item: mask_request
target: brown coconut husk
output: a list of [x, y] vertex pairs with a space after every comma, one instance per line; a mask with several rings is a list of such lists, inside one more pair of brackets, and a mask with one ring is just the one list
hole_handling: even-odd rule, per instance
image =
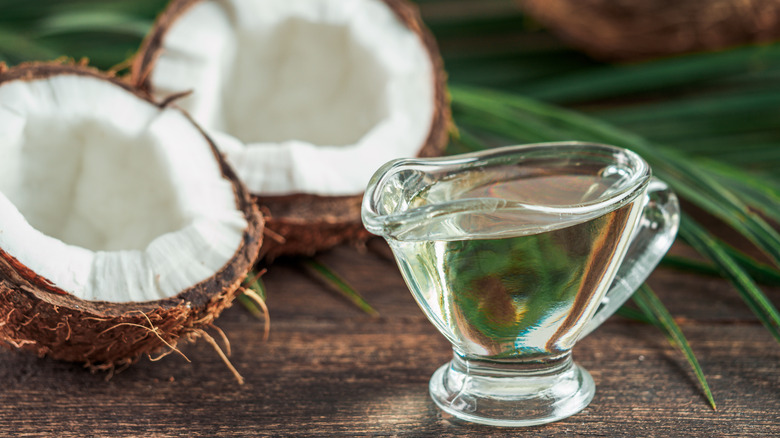
[[[370, 235], [363, 226], [360, 215], [361, 194], [350, 196], [319, 196], [302, 193], [283, 196], [265, 196], [261, 193], [252, 194], [266, 218], [266, 236], [261, 253], [263, 259], [270, 261], [281, 256], [311, 255], [346, 242], [357, 243], [364, 242]], [[423, 24], [418, 8], [405, 0], [383, 0], [406, 26], [418, 35], [426, 48], [433, 63], [435, 91], [435, 111], [427, 139], [419, 148], [418, 157], [441, 156], [446, 146], [452, 121], [449, 99], [446, 89], [446, 72], [435, 38]], [[137, 87], [151, 94], [154, 90], [149, 78], [162, 49], [162, 42], [173, 23], [193, 6], [205, 0], [173, 0], [145, 39], [132, 64], [131, 82]]]
[[[109, 370], [130, 365], [143, 355], [166, 354], [175, 351], [179, 342], [209, 335], [204, 332], [241, 290], [243, 281], [255, 262], [262, 242], [264, 221], [254, 202], [220, 154], [205, 133], [224, 177], [232, 183], [237, 205], [243, 213], [248, 223], [242, 242], [231, 260], [216, 274], [170, 298], [158, 301], [131, 303], [116, 303], [82, 300], [61, 289], [23, 265], [0, 247], [0, 340], [6, 345], [56, 359], [83, 363], [92, 370]], [[90, 76], [111, 82], [151, 102], [143, 93], [114, 78], [82, 65], [51, 63], [23, 64], [11, 69], [0, 68], [0, 84], [16, 80], [31, 80], [66, 74]]]
[[518, 0], [522, 8], [529, 14], [550, 28], [568, 42], [596, 58], [606, 60], [637, 60], [673, 54], [719, 49], [742, 44], [772, 41], [780, 38], [780, 0], [712, 0], [708, 1], [676, 0]]

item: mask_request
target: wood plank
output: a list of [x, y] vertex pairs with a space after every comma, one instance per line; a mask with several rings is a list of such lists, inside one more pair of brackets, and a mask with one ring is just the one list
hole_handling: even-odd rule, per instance
[[[336, 268], [382, 313], [380, 317], [368, 317], [291, 263], [275, 265], [266, 278], [273, 321], [271, 338], [266, 344], [261, 341], [262, 324], [238, 305], [228, 310], [218, 323], [233, 340], [233, 362], [248, 382], [240, 387], [212, 349], [203, 342], [183, 347], [192, 364], [175, 354], [153, 363], [145, 359], [106, 383], [103, 375], [93, 375], [78, 366], [8, 351], [0, 352], [0, 379], [5, 385], [0, 397], [0, 431], [8, 436], [226, 436], [269, 435], [516, 436], [519, 431], [463, 424], [442, 415], [427, 396], [427, 381], [434, 370], [451, 356], [449, 345], [418, 310], [394, 265], [373, 250], [363, 253], [343, 247], [320, 258]], [[558, 423], [527, 429], [532, 436], [780, 436], [780, 349], [766, 331], [746, 314], [729, 323], [709, 317], [713, 294], [724, 302], [715, 306], [717, 315], [730, 305], [732, 292], [724, 281], [698, 289], [701, 277], [659, 273], [656, 288], [674, 313], [691, 319], [684, 328], [708, 376], [720, 408], [710, 410], [684, 360], [654, 328], [616, 317], [575, 346], [575, 359], [592, 373], [598, 387], [595, 399], [583, 413]]]

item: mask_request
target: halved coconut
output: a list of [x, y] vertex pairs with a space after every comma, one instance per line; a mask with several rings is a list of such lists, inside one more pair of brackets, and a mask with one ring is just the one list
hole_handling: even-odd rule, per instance
[[772, 42], [780, 38], [780, 2], [755, 0], [585, 0], [516, 0], [526, 12], [549, 27], [563, 39], [598, 59], [628, 61], [706, 50], [717, 50], [743, 44]]
[[145, 41], [131, 69], [134, 83], [162, 100], [192, 89], [194, 93], [177, 101], [214, 139], [267, 214], [267, 228], [285, 239], [267, 239], [263, 252], [271, 258], [284, 254], [309, 254], [345, 241], [367, 236], [360, 221], [360, 198], [373, 172], [387, 161], [398, 157], [439, 155], [446, 144], [450, 114], [445, 89], [445, 75], [434, 39], [423, 26], [416, 9], [404, 0], [173, 0]]
[[82, 66], [32, 63], [0, 72], [0, 316], [0, 341], [58, 359], [83, 362], [95, 369], [131, 364], [142, 354], [172, 349], [178, 341], [199, 335], [232, 300], [257, 256], [261, 244], [263, 221], [258, 209], [207, 136], [180, 110], [159, 106], [117, 80]]

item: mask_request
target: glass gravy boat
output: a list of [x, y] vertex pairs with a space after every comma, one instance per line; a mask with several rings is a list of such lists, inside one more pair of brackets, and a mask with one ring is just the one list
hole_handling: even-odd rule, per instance
[[573, 415], [588, 405], [596, 390], [590, 374], [571, 360], [571, 350], [576, 341], [597, 327], [621, 306], [648, 276], [674, 241], [679, 222], [679, 206], [675, 195], [660, 181], [651, 176], [651, 169], [641, 157], [626, 149], [592, 143], [568, 142], [506, 147], [446, 158], [394, 160], [379, 169], [370, 182], [362, 204], [362, 218], [367, 230], [388, 240], [406, 283], [426, 316], [453, 345], [454, 359], [437, 370], [430, 381], [430, 395], [442, 410], [462, 420], [500, 426], [525, 426], [551, 422]]

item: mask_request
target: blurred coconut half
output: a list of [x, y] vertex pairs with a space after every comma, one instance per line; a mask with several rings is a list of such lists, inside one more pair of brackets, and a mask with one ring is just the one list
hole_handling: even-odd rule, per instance
[[599, 59], [612, 60], [632, 60], [706, 50], [714, 50], [747, 43], [765, 42], [780, 39], [780, 0], [650, 0], [646, 1], [628, 0], [517, 0], [523, 9], [572, 44]]
[[177, 101], [213, 138], [266, 214], [268, 237], [261, 253], [270, 259], [281, 255], [310, 254], [343, 242], [367, 237], [360, 221], [360, 198], [373, 172], [388, 160], [400, 157], [440, 155], [446, 143], [450, 114], [445, 91], [445, 75], [434, 39], [423, 26], [416, 9], [404, 0], [174, 0], [160, 17], [136, 57], [132, 71], [133, 83], [162, 100], [192, 90], [191, 94]]
[[207, 136], [181, 110], [160, 106], [120, 81], [80, 65], [44, 64], [21, 65], [7, 70], [0, 64], [0, 256], [0, 339], [6, 344], [58, 359], [81, 362], [95, 369], [109, 369], [130, 364], [143, 354], [173, 351], [178, 341], [206, 335], [204, 331], [233, 299], [257, 257], [263, 233], [262, 217], [249, 195]]

